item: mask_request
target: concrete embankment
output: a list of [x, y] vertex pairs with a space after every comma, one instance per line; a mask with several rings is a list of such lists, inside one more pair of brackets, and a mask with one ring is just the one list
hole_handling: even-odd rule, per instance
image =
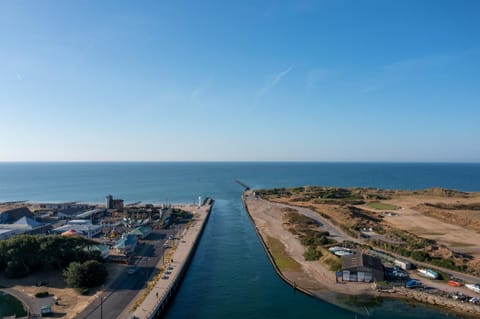
[[[244, 208], [248, 215], [250, 220], [255, 228], [255, 231], [272, 265], [275, 271], [279, 277], [293, 288], [309, 296], [313, 296], [312, 292], [306, 289], [297, 286], [295, 282], [286, 277], [278, 267], [271, 252], [268, 247], [261, 233], [256, 226], [255, 222], [246, 204], [244, 196], [252, 196], [252, 194], [247, 194], [245, 191], [242, 195], [242, 201]], [[250, 188], [244, 188], [247, 190]]]
[[184, 208], [185, 210], [190, 211], [194, 214], [192, 223], [180, 238], [173, 254], [172, 260], [164, 266], [161, 261], [157, 268], [165, 268], [159, 279], [138, 308], [126, 318], [134, 318], [145, 319], [158, 318], [163, 314], [174, 295], [180, 285], [183, 278], [194, 255], [196, 247], [200, 239], [214, 203], [213, 199], [207, 198], [201, 207], [192, 207], [192, 209]]

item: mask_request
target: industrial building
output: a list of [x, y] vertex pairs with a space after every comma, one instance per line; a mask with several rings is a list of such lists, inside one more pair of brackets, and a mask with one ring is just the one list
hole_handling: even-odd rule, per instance
[[366, 282], [370, 282], [375, 281], [375, 282], [384, 281], [385, 276], [384, 271], [384, 267], [380, 259], [380, 258], [369, 255], [362, 253], [358, 254], [352, 255], [342, 257], [342, 281]]
[[124, 200], [120, 199], [113, 199], [113, 196], [109, 194], [109, 195], [106, 196], [105, 201], [105, 208], [108, 209], [112, 209], [123, 210], [124, 206]]

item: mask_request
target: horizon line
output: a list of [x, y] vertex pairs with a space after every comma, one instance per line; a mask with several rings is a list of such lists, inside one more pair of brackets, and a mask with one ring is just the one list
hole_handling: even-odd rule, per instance
[[36, 160], [32, 161], [28, 160], [8, 161], [4, 161], [0, 160], [0, 164], [19, 164], [23, 163], [25, 164], [32, 163], [45, 164], [52, 163], [50, 164], [87, 163], [95, 164], [108, 163], [306, 163], [318, 163], [333, 164], [337, 163], [354, 164], [480, 164], [480, 161], [374, 161], [376, 160], [366, 161], [358, 160], [360, 161], [324, 160], [317, 160], [319, 161], [311, 160], [222, 160], [169, 160], [87, 160], [83, 161], [67, 160], [54, 161], [48, 160]]

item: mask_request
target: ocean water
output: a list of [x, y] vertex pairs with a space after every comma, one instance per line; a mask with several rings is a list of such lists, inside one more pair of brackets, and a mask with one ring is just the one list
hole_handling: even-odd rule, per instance
[[[358, 186], [397, 189], [420, 189], [430, 187], [440, 187], [471, 191], [480, 191], [480, 164], [432, 164], [332, 163], [0, 163], [0, 201], [26, 200], [35, 201], [70, 201], [103, 202], [105, 195], [109, 193], [128, 202], [140, 201], [151, 202], [192, 202], [200, 196], [209, 196], [217, 200], [191, 265], [182, 285], [167, 314], [166, 318], [260, 318], [302, 318], [316, 316], [322, 318], [355, 318], [355, 314], [295, 292], [278, 277], [270, 264], [241, 203], [242, 188], [233, 181], [239, 179], [254, 188], [312, 185], [322, 185], [348, 187]], [[373, 300], [363, 300], [355, 299], [350, 302], [362, 305], [365, 317], [394, 319], [399, 318], [445, 318], [453, 316], [439, 312], [434, 308], [387, 299]]]

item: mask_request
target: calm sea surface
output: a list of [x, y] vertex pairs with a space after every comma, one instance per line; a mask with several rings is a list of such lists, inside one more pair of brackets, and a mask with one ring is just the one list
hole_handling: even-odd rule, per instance
[[[152, 202], [191, 202], [199, 196], [209, 196], [215, 198], [216, 203], [189, 271], [168, 313], [166, 318], [242, 318], [305, 318], [314, 316], [318, 318], [355, 318], [354, 314], [295, 292], [278, 278], [267, 258], [242, 205], [240, 197], [243, 189], [233, 181], [238, 178], [253, 188], [311, 185], [321, 185], [351, 187], [358, 186], [398, 189], [418, 189], [430, 187], [440, 187], [471, 191], [480, 191], [480, 164], [404, 164], [356, 163], [0, 163], [0, 201], [26, 200], [35, 201], [72, 201], [103, 202], [105, 195], [110, 193], [129, 202], [139, 201]], [[375, 302], [368, 300], [365, 307], [371, 318], [441, 318], [452, 317], [424, 306], [410, 305], [400, 301], [382, 300]]]

